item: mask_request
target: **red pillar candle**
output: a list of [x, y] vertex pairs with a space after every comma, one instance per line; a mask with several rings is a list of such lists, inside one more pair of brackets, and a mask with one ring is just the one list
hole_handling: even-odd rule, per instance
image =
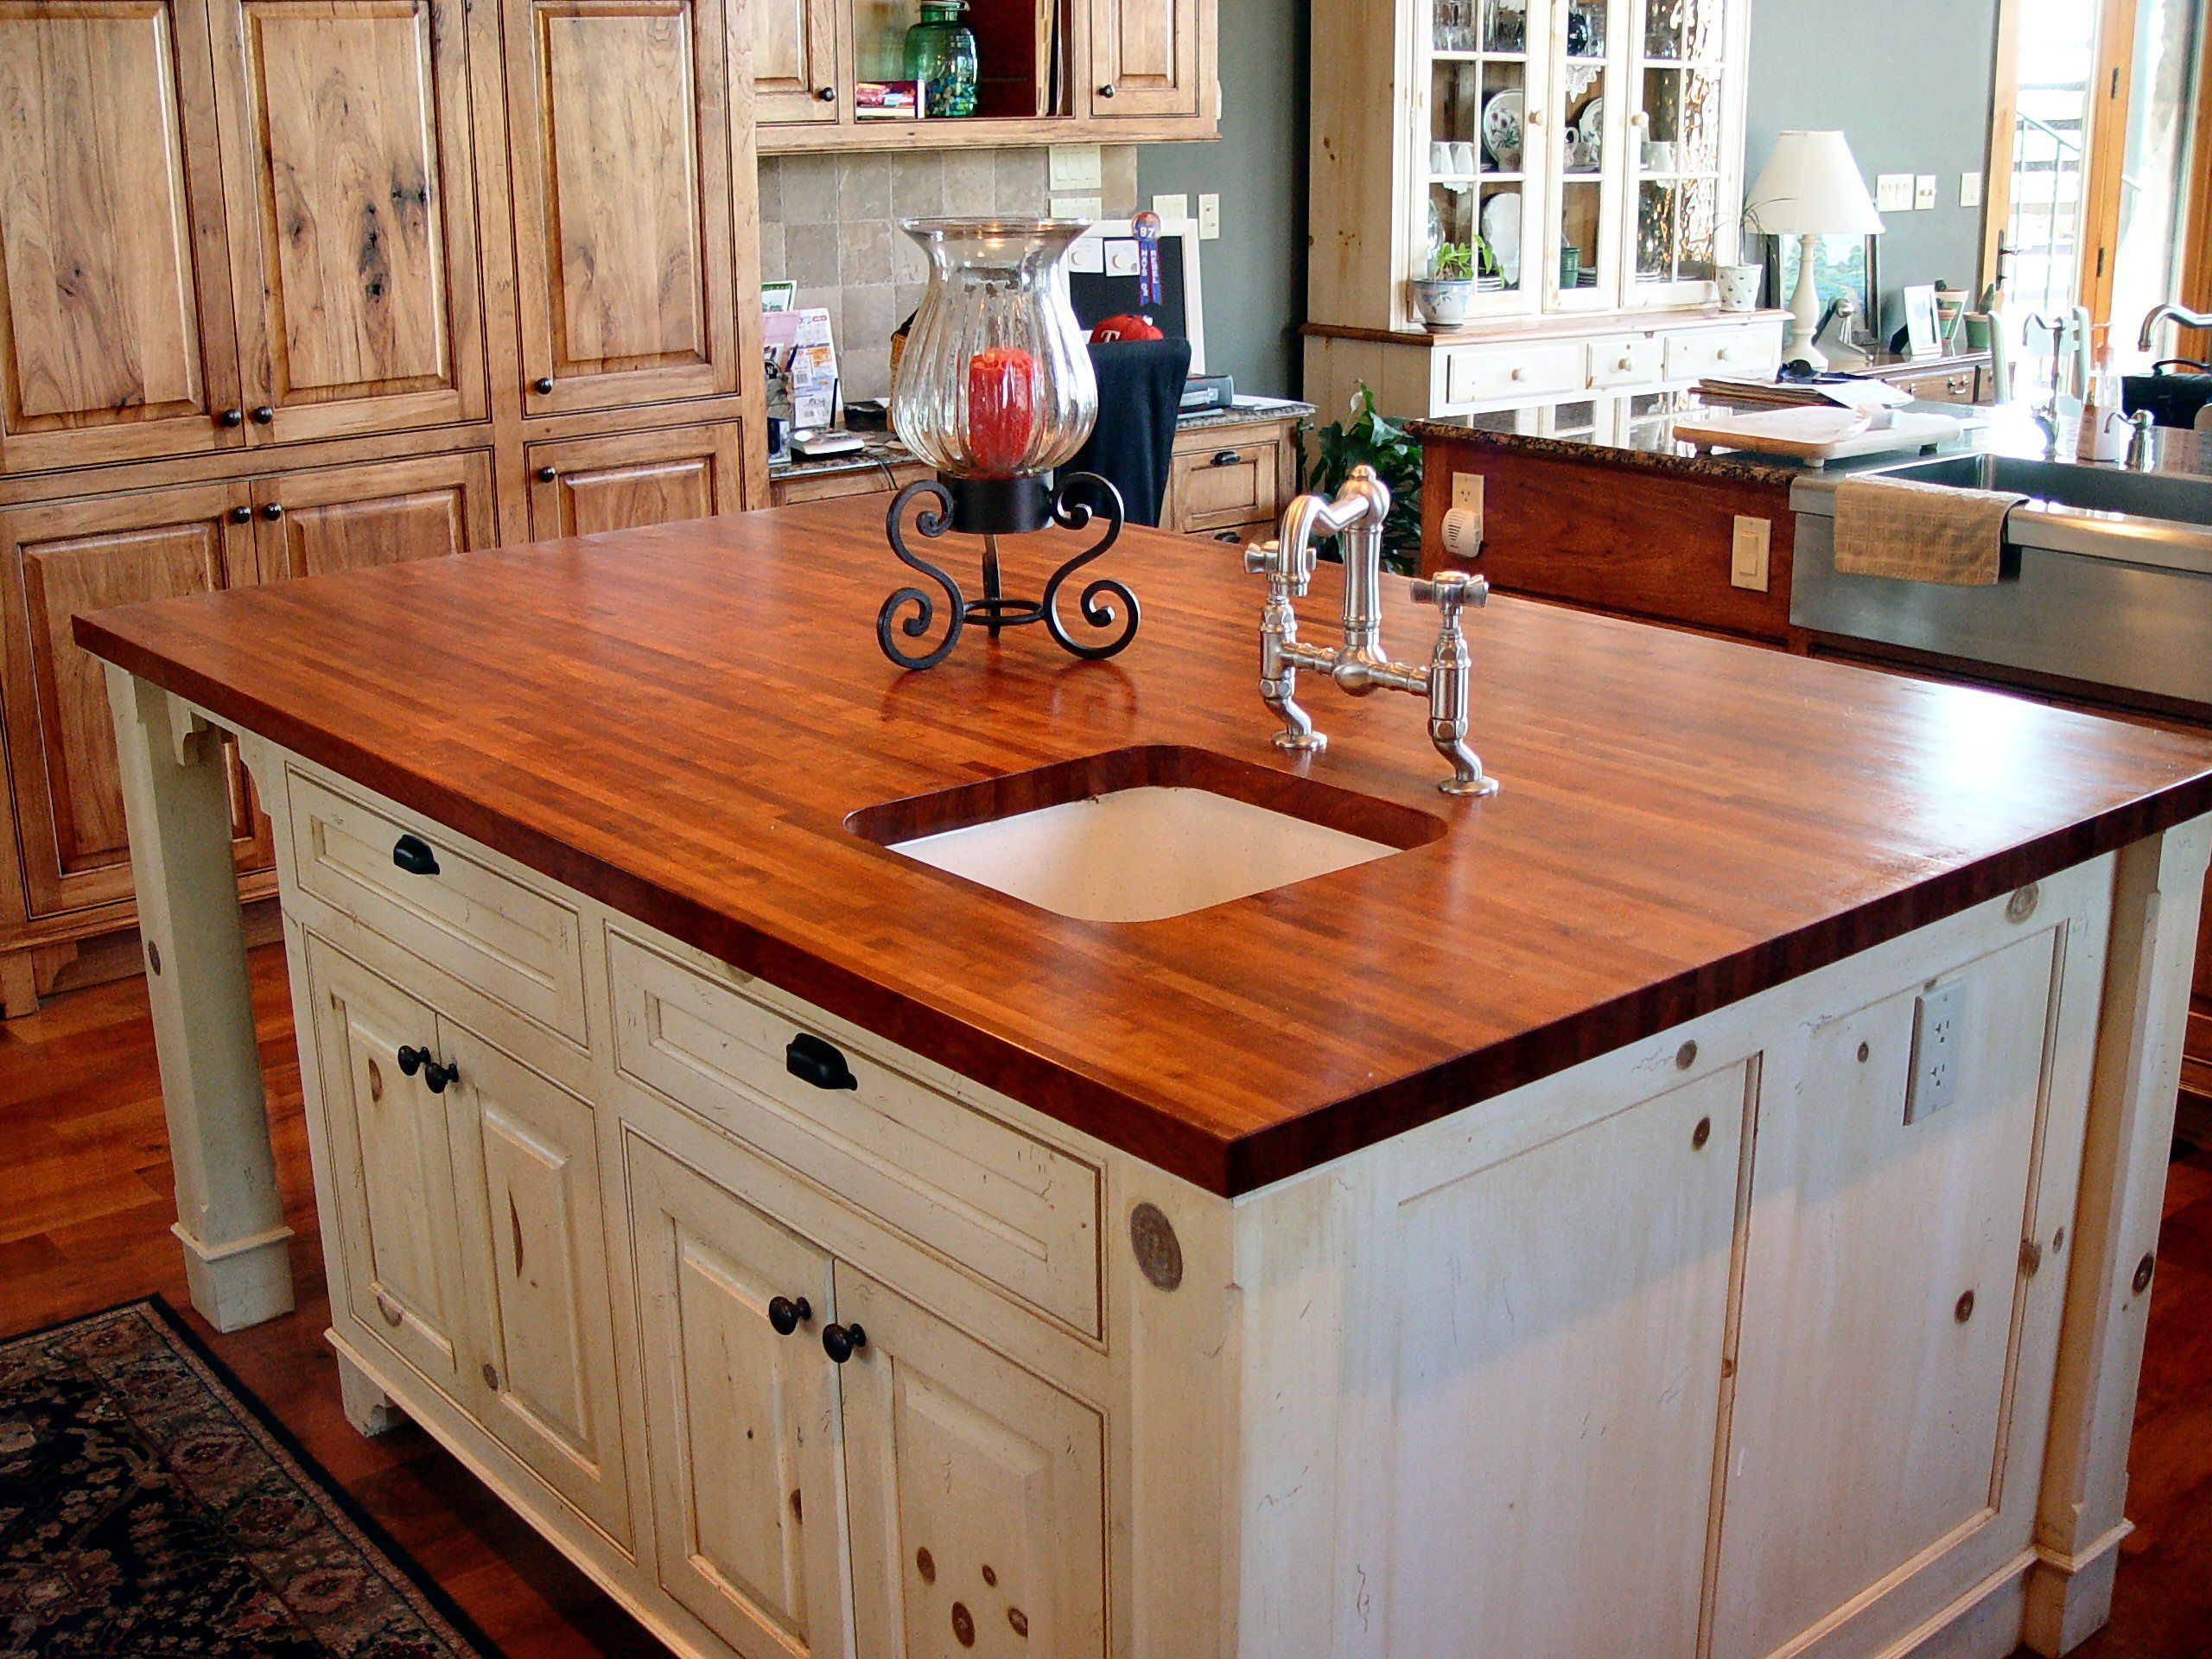
[[1035, 360], [1030, 353], [1016, 346], [996, 346], [977, 353], [969, 361], [967, 431], [969, 459], [978, 476], [991, 478], [1015, 477], [1027, 450], [1035, 426], [1034, 391]]

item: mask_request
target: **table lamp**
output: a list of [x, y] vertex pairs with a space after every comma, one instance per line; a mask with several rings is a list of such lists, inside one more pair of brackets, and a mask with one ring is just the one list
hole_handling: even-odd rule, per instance
[[[1799, 273], [1789, 305], [1794, 322], [1783, 355], [1785, 362], [1803, 360], [1817, 371], [1827, 367], [1827, 358], [1814, 344], [1821, 314], [1815, 270], [1819, 237], [1830, 234], [1868, 235], [1885, 229], [1842, 131], [1793, 130], [1783, 131], [1750, 196], [1749, 219], [1764, 233], [1802, 237]], [[1878, 308], [1879, 296], [1868, 295], [1869, 308]]]

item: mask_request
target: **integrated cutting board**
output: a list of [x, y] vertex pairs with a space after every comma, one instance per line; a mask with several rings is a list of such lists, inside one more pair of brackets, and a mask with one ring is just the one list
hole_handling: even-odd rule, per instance
[[1832, 461], [1933, 448], [1958, 439], [1965, 428], [1955, 417], [1935, 413], [1897, 412], [1885, 416], [1822, 406], [1806, 406], [1739, 414], [1717, 413], [1707, 418], [1676, 419], [1672, 430], [1675, 440], [1705, 448], [1740, 449], [1801, 460], [1817, 466]]

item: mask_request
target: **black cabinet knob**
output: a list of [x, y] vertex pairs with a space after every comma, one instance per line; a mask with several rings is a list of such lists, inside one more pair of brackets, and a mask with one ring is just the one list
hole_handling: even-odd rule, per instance
[[1096, 95], [1103, 99], [1112, 99], [1116, 94], [1116, 86], [1112, 82], [1101, 85], [1097, 89]]
[[275, 418], [276, 412], [272, 406], [264, 404], [255, 408], [251, 412], [251, 417], [255, 423], [265, 426], [272, 424]]
[[252, 512], [250, 507], [240, 505], [230, 510], [229, 516], [231, 522], [240, 524], [250, 523], [252, 517]]
[[285, 511], [281, 504], [270, 503], [262, 506], [261, 514], [265, 520], [274, 521], [283, 518]]
[[556, 467], [548, 465], [538, 467], [536, 473], [537, 480], [541, 482], [549, 483], [555, 482], [558, 475]]
[[854, 1353], [866, 1347], [867, 1338], [863, 1328], [857, 1324], [848, 1325], [833, 1323], [824, 1327], [823, 1333], [823, 1344], [825, 1352], [834, 1363], [842, 1365]]
[[1228, 544], [1239, 544], [1243, 538], [1241, 533], [1235, 530], [1224, 530], [1216, 533], [1214, 537], [1217, 541]]
[[786, 1046], [786, 1069], [792, 1076], [823, 1090], [856, 1090], [857, 1081], [839, 1049], [826, 1041], [808, 1033], [796, 1033]]
[[226, 429], [237, 429], [242, 425], [245, 418], [245, 413], [242, 408], [232, 407], [222, 410], [217, 417], [219, 425]]
[[793, 1333], [799, 1325], [810, 1320], [811, 1310], [808, 1300], [804, 1297], [794, 1300], [779, 1295], [772, 1299], [767, 1305], [767, 1317], [772, 1325], [779, 1335], [788, 1336]]
[[1235, 465], [1242, 460], [1241, 452], [1232, 448], [1216, 452], [1211, 458], [1210, 464], [1217, 468]]
[[834, 103], [836, 99], [837, 94], [835, 87], [826, 86], [817, 89], [816, 94], [818, 100], [826, 103]]
[[424, 1064], [431, 1059], [429, 1051], [404, 1044], [397, 1050], [396, 1059], [404, 1075], [411, 1077], [416, 1074]]
[[456, 1065], [444, 1065], [426, 1058], [423, 1071], [424, 1082], [434, 1094], [442, 1094], [450, 1084], [458, 1080], [458, 1070]]
[[429, 876], [439, 874], [440, 868], [434, 850], [427, 842], [410, 833], [400, 836], [395, 843], [392, 853], [392, 862], [400, 869], [412, 874]]
[[553, 391], [555, 383], [551, 377], [540, 377], [533, 382], [533, 391], [540, 395], [550, 395]]

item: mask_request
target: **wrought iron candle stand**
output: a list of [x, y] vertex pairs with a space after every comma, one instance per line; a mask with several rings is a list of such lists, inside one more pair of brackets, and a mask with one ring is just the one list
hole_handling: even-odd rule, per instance
[[[988, 480], [947, 477], [911, 484], [896, 497], [887, 516], [887, 541], [899, 559], [942, 588], [950, 619], [944, 639], [925, 652], [908, 652], [897, 637], [919, 640], [935, 626], [938, 601], [926, 588], [909, 584], [890, 594], [877, 613], [879, 646], [892, 662], [911, 671], [933, 668], [952, 653], [969, 623], [981, 624], [995, 641], [1003, 629], [1042, 622], [1056, 643], [1078, 659], [1100, 660], [1113, 657], [1131, 644], [1141, 622], [1138, 600], [1125, 582], [1110, 576], [1095, 577], [1079, 593], [1078, 611], [1086, 626], [1105, 632], [1089, 641], [1073, 636], [1057, 609], [1063, 588], [1075, 574], [1104, 555], [1117, 540], [1125, 519], [1119, 490], [1096, 474], [1075, 472], [1052, 486], [1042, 476]], [[1077, 532], [1103, 523], [1105, 532], [1093, 544], [1058, 567], [1036, 599], [1007, 596], [1002, 590], [998, 537], [1055, 527]], [[982, 597], [969, 600], [952, 576], [906, 544], [905, 522], [910, 505], [931, 500], [913, 515], [912, 530], [931, 540], [954, 531], [982, 537]]]

